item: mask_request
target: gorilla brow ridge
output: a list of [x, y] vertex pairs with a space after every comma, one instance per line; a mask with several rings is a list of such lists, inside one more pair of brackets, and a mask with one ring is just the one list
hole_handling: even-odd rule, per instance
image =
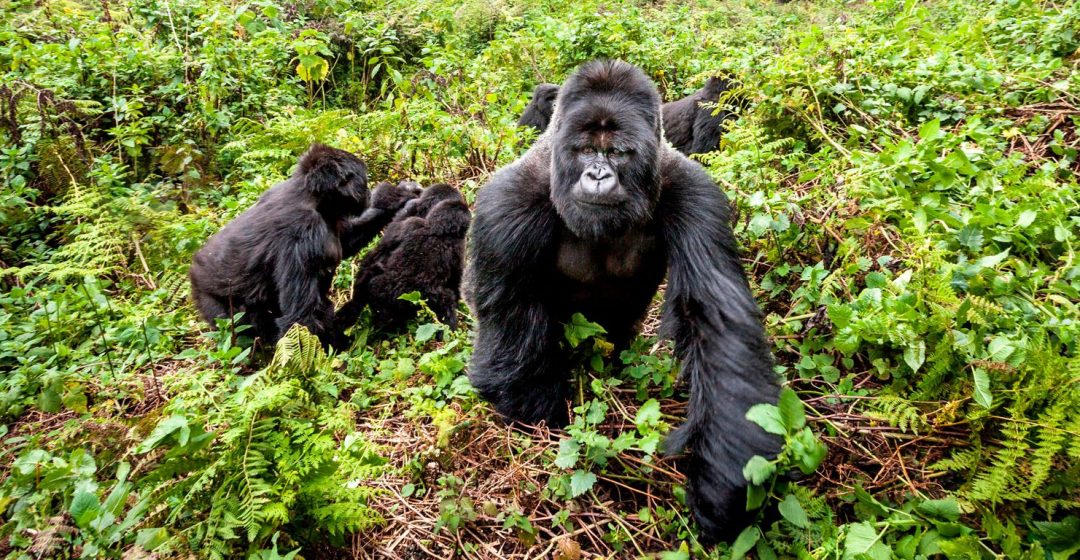
[[567, 80], [560, 92], [557, 112], [585, 99], [610, 98], [610, 105], [634, 104], [649, 112], [659, 112], [660, 101], [659, 94], [645, 75], [636, 67], [621, 61], [604, 60], [586, 63], [579, 72]]

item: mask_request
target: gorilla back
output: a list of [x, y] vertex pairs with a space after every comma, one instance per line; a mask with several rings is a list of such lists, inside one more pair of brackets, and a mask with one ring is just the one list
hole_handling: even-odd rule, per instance
[[759, 312], [743, 273], [730, 228], [728, 201], [700, 166], [661, 142], [660, 98], [653, 83], [637, 68], [618, 60], [586, 63], [563, 85], [550, 129], [522, 158], [498, 172], [478, 194], [469, 246], [468, 295], [478, 323], [469, 378], [479, 393], [510, 421], [567, 423], [568, 364], [559, 347], [563, 323], [577, 310], [606, 327], [616, 345], [628, 343], [666, 272], [668, 280], [664, 309], [665, 331], [673, 337], [690, 395], [687, 421], [669, 438], [669, 447], [690, 450], [684, 462], [693, 509], [705, 542], [734, 535], [746, 525], [744, 464], [754, 455], [774, 457], [780, 441], [744, 418], [752, 404], [775, 401], [779, 390]]
[[362, 260], [355, 280], [352, 299], [337, 312], [336, 323], [343, 330], [355, 323], [365, 305], [371, 308], [373, 324], [388, 332], [398, 331], [417, 315], [417, 305], [399, 299], [402, 294], [418, 291], [439, 319], [453, 329], [457, 327], [457, 313], [464, 256], [464, 241], [470, 220], [470, 210], [458, 190], [446, 184], [436, 184], [425, 189], [419, 197], [410, 201], [398, 212], [378, 243]]
[[202, 317], [213, 326], [216, 318], [228, 318], [241, 311], [257, 337], [272, 345], [294, 322], [306, 326], [325, 343], [336, 342], [333, 330], [333, 306], [328, 297], [330, 283], [343, 254], [343, 241], [355, 245], [362, 240], [354, 239], [350, 225], [368, 206], [367, 169], [361, 160], [348, 152], [316, 144], [302, 156], [293, 175], [265, 192], [256, 203], [211, 237], [195, 255], [189, 272], [193, 298]]
[[732, 84], [729, 80], [719, 77], [711, 77], [701, 89], [679, 100], [667, 103], [662, 106], [662, 112], [666, 137], [676, 149], [687, 155], [710, 152], [717, 149], [722, 131], [721, 127], [726, 120], [733, 117], [733, 113], [723, 108], [714, 115], [712, 108], [701, 107], [701, 103], [717, 103], [723, 93], [731, 88]]

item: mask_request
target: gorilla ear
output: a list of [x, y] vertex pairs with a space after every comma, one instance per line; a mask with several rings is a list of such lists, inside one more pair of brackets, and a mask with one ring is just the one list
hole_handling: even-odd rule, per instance
[[[318, 196], [322, 196], [336, 192], [355, 197], [353, 190], [367, 190], [367, 169], [362, 160], [350, 153], [316, 143], [300, 159], [296, 173], [296, 177], [303, 177], [304, 185], [309, 192]], [[349, 185], [354, 182], [359, 183], [354, 186]]]

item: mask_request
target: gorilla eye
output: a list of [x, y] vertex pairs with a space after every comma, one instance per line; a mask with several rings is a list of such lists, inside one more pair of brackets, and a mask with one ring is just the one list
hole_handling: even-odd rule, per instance
[[586, 155], [593, 155], [597, 152], [596, 151], [593, 147], [589, 146], [588, 146], [581, 148], [581, 152]]

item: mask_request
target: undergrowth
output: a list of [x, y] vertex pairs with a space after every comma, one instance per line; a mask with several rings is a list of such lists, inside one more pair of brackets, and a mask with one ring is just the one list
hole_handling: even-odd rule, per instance
[[[306, 1], [140, 0], [95, 3], [13, 0], [0, 4], [0, 146], [0, 553], [8, 558], [596, 558], [1019, 558], [1063, 560], [1080, 554], [1080, 182], [1080, 4], [1047, 0], [808, 2], [705, 0], [688, 3], [537, 0]], [[750, 461], [751, 505], [768, 502], [776, 515], [747, 513], [756, 522], [734, 542], [703, 550], [685, 506], [684, 478], [662, 450], [663, 437], [686, 413], [677, 364], [652, 309], [631, 349], [614, 356], [600, 329], [580, 316], [566, 326], [566, 343], [578, 356], [572, 423], [563, 431], [513, 429], [502, 425], [468, 385], [469, 334], [450, 331], [425, 312], [406, 334], [391, 336], [358, 324], [351, 350], [328, 356], [305, 330], [293, 328], [273, 352], [252, 356], [242, 328], [203, 326], [188, 301], [186, 267], [201, 242], [283, 177], [310, 142], [321, 141], [362, 155], [374, 179], [452, 182], [471, 200], [491, 172], [515, 159], [534, 135], [513, 125], [536, 82], [559, 82], [579, 63], [599, 57], [620, 57], [644, 68], [668, 100], [687, 94], [716, 72], [738, 77], [744, 100], [716, 152], [697, 156], [734, 202], [737, 234], [787, 387], [778, 406], [754, 409], [754, 420], [788, 442], [778, 462]], [[334, 298], [347, 297], [355, 264], [347, 263], [334, 281]]]

